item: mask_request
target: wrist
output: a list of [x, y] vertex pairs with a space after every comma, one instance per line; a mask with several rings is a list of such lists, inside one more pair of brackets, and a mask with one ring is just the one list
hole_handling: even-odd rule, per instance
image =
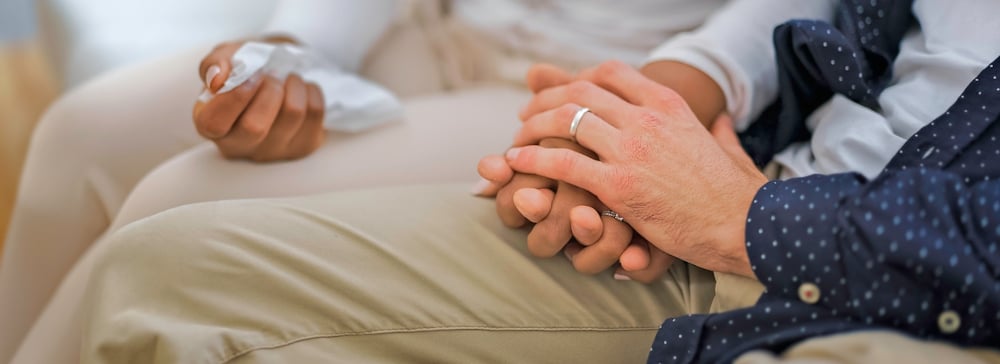
[[756, 279], [749, 257], [746, 244], [747, 239], [746, 232], [749, 214], [755, 198], [761, 187], [765, 185], [768, 181], [766, 177], [761, 175], [749, 182], [743, 192], [733, 201], [738, 201], [730, 211], [729, 217], [725, 219], [725, 225], [717, 230], [722, 234], [718, 238], [723, 253], [722, 272], [734, 274]]
[[697, 68], [682, 62], [666, 60], [653, 62], [645, 65], [641, 68], [641, 73], [648, 78], [670, 88], [679, 94], [684, 99], [703, 125], [709, 128], [711, 124], [726, 107], [725, 95], [719, 85], [708, 75]]

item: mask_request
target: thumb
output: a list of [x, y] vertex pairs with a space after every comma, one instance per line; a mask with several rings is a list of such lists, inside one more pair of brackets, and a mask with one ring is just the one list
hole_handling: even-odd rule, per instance
[[212, 92], [217, 92], [224, 84], [228, 78], [231, 71], [231, 58], [242, 45], [242, 43], [223, 43], [215, 48], [203, 59], [199, 65], [199, 74], [206, 88]]

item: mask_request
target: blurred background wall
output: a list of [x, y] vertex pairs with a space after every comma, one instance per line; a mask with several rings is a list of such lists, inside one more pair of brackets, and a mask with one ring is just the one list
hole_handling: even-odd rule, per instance
[[31, 36], [35, 29], [35, 18], [34, 11], [31, 0], [4, 0], [0, 5], [0, 41], [25, 38]]
[[[55, 96], [57, 87], [47, 60], [43, 55], [41, 44], [38, 40], [38, 31], [34, 5], [32, 0], [0, 0], [0, 238], [5, 234], [16, 189], [17, 181], [32, 128], [44, 109]], [[1, 246], [4, 239], [0, 239]]]
[[20, 172], [32, 129], [46, 108], [59, 94], [115, 69], [196, 47], [204, 47], [226, 40], [241, 38], [260, 32], [271, 18], [278, 0], [180, 0], [158, 1], [114, 0], [0, 0], [0, 237], [5, 234]]

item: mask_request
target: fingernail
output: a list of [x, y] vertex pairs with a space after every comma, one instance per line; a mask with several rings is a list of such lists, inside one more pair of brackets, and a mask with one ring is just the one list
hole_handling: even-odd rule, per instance
[[207, 89], [211, 90], [211, 85], [216, 76], [221, 73], [221, 68], [217, 65], [213, 65], [206, 71], [205, 78], [205, 85]]
[[477, 195], [481, 195], [485, 190], [491, 186], [491, 182], [485, 179], [482, 179], [476, 183], [472, 188], [471, 190], [472, 194]]
[[569, 250], [565, 249], [563, 251], [563, 255], [572, 262], [574, 255], [569, 252]]
[[521, 151], [521, 149], [519, 148], [511, 148], [506, 152], [505, 156], [508, 161], [511, 161], [516, 159]]
[[632, 279], [628, 276], [620, 272], [616, 272], [613, 277], [614, 277], [615, 280], [622, 281], [631, 281]]

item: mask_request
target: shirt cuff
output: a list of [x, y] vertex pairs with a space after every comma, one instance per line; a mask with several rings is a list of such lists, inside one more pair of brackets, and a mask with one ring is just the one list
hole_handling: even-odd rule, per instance
[[829, 176], [818, 175], [783, 181], [773, 181], [763, 186], [756, 195], [748, 215], [746, 230], [746, 246], [752, 269], [770, 295], [821, 305], [833, 310], [835, 316], [837, 308], [844, 308], [850, 296], [842, 248], [838, 238], [843, 233], [838, 222], [842, 217], [838, 213], [841, 204], [845, 197], [860, 188], [860, 177], [852, 173]]

